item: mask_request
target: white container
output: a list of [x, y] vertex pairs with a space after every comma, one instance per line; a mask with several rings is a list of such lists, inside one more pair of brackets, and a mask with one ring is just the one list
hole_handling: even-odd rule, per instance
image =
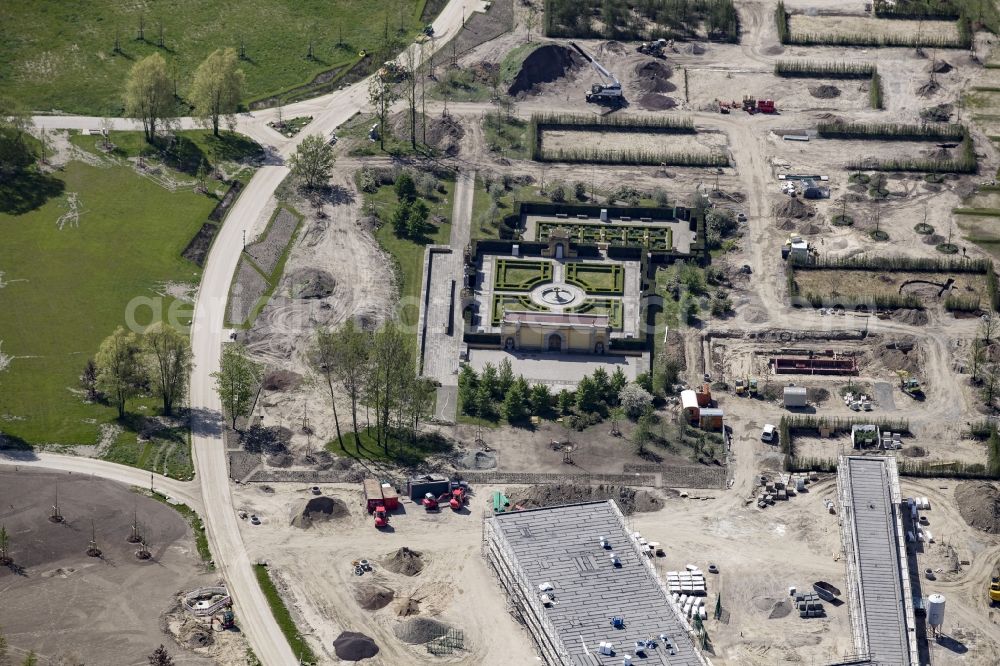
[[696, 565], [690, 564], [685, 565], [685, 569], [689, 572], [697, 571], [698, 567]]
[[927, 604], [927, 623], [933, 627], [939, 627], [943, 625], [945, 617], [945, 607], [946, 601], [944, 595], [940, 594], [932, 594], [928, 597]]
[[703, 607], [702, 606], [699, 610], [699, 615], [700, 619], [705, 620], [707, 619], [707, 609]]
[[924, 535], [927, 542], [933, 542], [933, 538], [932, 533], [928, 530], [924, 530]]
[[632, 657], [629, 655], [624, 655], [623, 660], [623, 666], [632, 666]]
[[921, 508], [926, 509], [930, 509], [930, 503], [928, 498], [926, 497], [922, 497], [921, 500], [922, 504]]

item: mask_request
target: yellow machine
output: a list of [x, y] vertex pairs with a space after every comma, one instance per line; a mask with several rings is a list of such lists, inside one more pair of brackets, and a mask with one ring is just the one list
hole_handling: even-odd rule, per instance
[[991, 604], [1000, 604], [1000, 568], [994, 569], [989, 588], [988, 593]]
[[736, 395], [745, 395], [747, 388], [747, 382], [743, 379], [737, 379], [735, 385], [735, 391]]
[[919, 381], [914, 378], [912, 378], [908, 372], [904, 370], [901, 370], [896, 372], [900, 379], [900, 387], [903, 392], [913, 397], [923, 396], [923, 391]]

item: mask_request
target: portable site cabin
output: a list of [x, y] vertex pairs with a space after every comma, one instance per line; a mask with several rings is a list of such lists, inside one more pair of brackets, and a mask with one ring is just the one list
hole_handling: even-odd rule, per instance
[[699, 415], [699, 425], [701, 429], [708, 431], [721, 431], [723, 428], [723, 410], [718, 408], [701, 408]]
[[805, 387], [791, 386], [785, 386], [783, 394], [785, 408], [799, 408], [807, 406], [807, 390]]
[[379, 482], [373, 478], [365, 478], [363, 482], [363, 486], [366, 502], [366, 508], [369, 513], [373, 512], [378, 505], [384, 505], [384, 501], [383, 497], [382, 488]]
[[434, 497], [438, 497], [450, 491], [450, 483], [447, 477], [436, 475], [425, 475], [418, 477], [410, 478], [407, 483], [407, 493], [411, 500], [419, 502], [424, 498], [427, 493], [431, 493]]
[[698, 423], [700, 409], [697, 394], [694, 390], [688, 389], [681, 391], [680, 395], [681, 399], [682, 409], [685, 417], [689, 423]]

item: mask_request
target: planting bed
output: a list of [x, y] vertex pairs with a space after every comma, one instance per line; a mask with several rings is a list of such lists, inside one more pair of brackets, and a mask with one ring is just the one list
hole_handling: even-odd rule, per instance
[[847, 45], [852, 44], [878, 46], [906, 46], [920, 44], [928, 46], [951, 47], [962, 46], [957, 21], [925, 21], [869, 18], [862, 16], [811, 16], [795, 14], [788, 18], [792, 44], [824, 44]]
[[280, 259], [285, 252], [301, 218], [285, 208], [280, 208], [270, 223], [263, 238], [247, 246], [245, 252], [264, 273], [269, 274], [273, 273]]
[[[975, 300], [985, 308], [990, 301], [985, 274], [908, 271], [889, 272], [858, 270], [826, 269], [808, 269], [794, 271], [794, 279], [798, 289], [798, 294], [816, 305], [832, 306], [839, 304], [846, 307], [858, 304], [874, 304], [886, 307], [923, 307], [939, 302], [944, 302], [949, 296]], [[939, 298], [937, 294], [949, 278], [954, 280], [952, 288]]]
[[[721, 152], [725, 143], [723, 135], [711, 134], [673, 134], [578, 130], [567, 129], [563, 130], [541, 130], [542, 158], [547, 161], [577, 161], [601, 163], [668, 163], [683, 162], [682, 155], [699, 164], [728, 164], [727, 160]], [[709, 142], [708, 136], [715, 140]]]
[[565, 282], [578, 286], [590, 294], [609, 294], [622, 295], [624, 288], [624, 268], [619, 264], [605, 264], [572, 262], [565, 265]]
[[244, 256], [241, 261], [232, 287], [227, 308], [227, 322], [233, 325], [245, 325], [268, 289], [268, 284], [261, 272]]
[[[645, 245], [652, 250], [667, 251], [673, 247], [672, 230], [668, 228], [631, 224], [613, 224], [570, 223], [539, 221], [536, 228], [536, 240], [546, 241], [553, 229], [564, 228], [570, 231], [571, 240], [588, 244], [603, 242], [618, 246], [629, 245]], [[646, 241], [648, 235], [648, 246]]]
[[491, 309], [491, 322], [493, 326], [499, 326], [503, 318], [504, 311], [509, 307], [513, 310], [546, 311], [547, 309], [535, 303], [529, 297], [522, 295], [514, 295], [494, 294]]
[[619, 299], [607, 298], [594, 298], [587, 299], [580, 305], [572, 308], [568, 308], [565, 312], [584, 315], [608, 315], [611, 327], [615, 329], [622, 329], [623, 319], [622, 301]]
[[500, 259], [496, 260], [496, 269], [494, 281], [494, 289], [506, 291], [530, 291], [540, 284], [551, 281], [552, 277], [552, 264], [547, 261], [530, 261]]

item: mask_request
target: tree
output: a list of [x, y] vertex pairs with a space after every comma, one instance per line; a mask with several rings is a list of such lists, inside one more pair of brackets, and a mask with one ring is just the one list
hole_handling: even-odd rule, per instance
[[982, 318], [979, 330], [979, 334], [981, 338], [986, 344], [988, 346], [996, 333], [998, 324], [1000, 324], [1000, 317], [994, 317], [990, 315], [987, 315]]
[[574, 402], [573, 396], [567, 389], [562, 389], [557, 396], [557, 406], [560, 413], [564, 415], [569, 414], [573, 408]]
[[[9, 535], [6, 529], [5, 525], [0, 525], [0, 566], [6, 566], [10, 564], [12, 560], [10, 553], [10, 542]], [[2, 664], [3, 656], [3, 651], [0, 649], [0, 664]], [[4, 648], [6, 647], [5, 643], [0, 643], [0, 648]], [[3, 639], [2, 635], [0, 635], [0, 639]]]
[[486, 383], [480, 381], [475, 393], [475, 414], [481, 418], [492, 419], [495, 415], [494, 398], [492, 392]]
[[594, 381], [589, 377], [585, 376], [579, 381], [576, 392], [576, 407], [582, 413], [588, 413], [592, 412], [597, 408], [600, 398], [598, 388]]
[[610, 403], [615, 397], [612, 392], [610, 378], [606, 370], [602, 367], [598, 367], [594, 371], [591, 376], [600, 400]]
[[139, 118], [142, 123], [146, 140], [151, 143], [154, 141], [158, 124], [168, 122], [174, 107], [173, 91], [165, 60], [159, 53], [155, 53], [134, 64], [131, 70], [125, 88], [123, 101], [126, 115]]
[[574, 185], [574, 194], [577, 199], [581, 201], [586, 199], [586, 184], [581, 181], [577, 181]]
[[187, 339], [175, 329], [161, 321], [154, 324], [145, 331], [143, 338], [147, 352], [148, 373], [151, 378], [154, 389], [161, 396], [164, 415], [171, 415], [175, 404], [184, 394], [191, 369], [191, 352]]
[[315, 190], [325, 185], [332, 176], [335, 160], [332, 148], [320, 135], [314, 134], [304, 138], [298, 146], [289, 161], [292, 175], [301, 181], [306, 189]]
[[988, 407], [992, 407], [995, 399], [997, 389], [1000, 382], [1000, 366], [996, 363], [988, 363], [983, 369], [984, 376], [983, 381], [984, 382], [982, 394], [983, 400]]
[[91, 402], [97, 402], [101, 397], [100, 392], [97, 387], [97, 383], [98, 369], [93, 358], [87, 360], [87, 362], [81, 374], [80, 381], [81, 385], [85, 391], [87, 400]]
[[122, 327], [118, 327], [115, 332], [103, 341], [95, 358], [98, 370], [96, 387], [114, 403], [118, 410], [118, 418], [124, 417], [126, 401], [139, 393], [146, 379], [145, 367], [143, 362], [141, 341], [135, 333], [126, 330]]
[[358, 430], [358, 403], [362, 395], [369, 357], [371, 334], [357, 325], [353, 319], [347, 319], [338, 330], [339, 344], [335, 347], [333, 371], [351, 403], [352, 426], [355, 434], [356, 445], [360, 445]]
[[417, 197], [417, 191], [415, 182], [412, 175], [407, 171], [401, 171], [394, 181], [394, 190], [400, 202], [413, 203]]
[[637, 419], [651, 407], [652, 401], [652, 395], [638, 384], [633, 382], [625, 386], [619, 395], [619, 401], [626, 415], [632, 419]]
[[619, 436], [621, 433], [619, 427], [619, 423], [625, 415], [624, 410], [620, 407], [616, 407], [609, 410], [609, 418], [611, 426], [610, 434], [614, 436]]
[[369, 354], [368, 372], [366, 376], [366, 396], [374, 408], [375, 418], [376, 441], [381, 444], [386, 455], [389, 455], [389, 439], [391, 424], [391, 418], [404, 404], [403, 398], [406, 384], [413, 376], [414, 372], [412, 351], [407, 340], [396, 324], [391, 320], [384, 323], [372, 336]]
[[1000, 435], [995, 428], [991, 428], [989, 438], [987, 444], [987, 472], [993, 478], [1000, 476]]
[[628, 383], [628, 380], [624, 372], [619, 365], [612, 374], [610, 380], [610, 390], [612, 397], [612, 401], [617, 404], [618, 398], [621, 391]]
[[522, 376], [519, 381], [515, 381], [506, 393], [502, 407], [503, 416], [511, 423], [518, 423], [525, 420], [527, 413], [527, 395], [524, 389], [525, 383]]
[[316, 338], [313, 344], [310, 355], [310, 361], [315, 371], [324, 378], [328, 388], [334, 418], [337, 437], [341, 450], [345, 450], [336, 404], [336, 394], [334, 388], [334, 368], [336, 364], [337, 348], [339, 341], [337, 333], [323, 328], [318, 328], [316, 334]]
[[27, 140], [29, 130], [32, 126], [32, 121], [26, 110], [17, 103], [8, 99], [0, 98], [0, 182], [30, 167], [35, 162], [36, 156], [34, 150]]
[[390, 219], [394, 234], [400, 238], [405, 238], [409, 232], [409, 225], [411, 206], [409, 202], [400, 199], [397, 203], [391, 214]]
[[195, 72], [190, 94], [191, 101], [194, 105], [194, 114], [207, 125], [211, 125], [214, 136], [219, 136], [220, 118], [225, 118], [231, 127], [235, 125], [235, 115], [243, 95], [244, 73], [238, 66], [238, 56], [233, 48], [214, 50], [201, 64]]
[[407, 232], [412, 240], [421, 237], [425, 232], [430, 210], [423, 200], [417, 199], [409, 208], [407, 220]]
[[632, 442], [638, 454], [645, 455], [645, 447], [653, 440], [652, 425], [654, 417], [651, 409], [647, 409], [638, 419], [637, 425], [632, 434]]
[[556, 183], [551, 190], [550, 194], [550, 198], [552, 202], [560, 203], [564, 202], [566, 198], [566, 194], [564, 186], [560, 183]]
[[409, 112], [411, 147], [416, 150], [416, 113], [418, 94], [419, 71], [422, 64], [421, 59], [423, 55], [422, 49], [411, 46], [404, 51], [403, 56], [405, 62], [406, 76], [405, 83], [406, 87], [405, 94]]
[[981, 381], [981, 370], [987, 358], [987, 346], [983, 339], [979, 338], [975, 338], [972, 342], [972, 346], [970, 354], [970, 362], [972, 367], [971, 377], [973, 382], [977, 383]]
[[384, 150], [384, 142], [385, 136], [388, 131], [388, 116], [393, 104], [399, 97], [394, 85], [386, 76], [376, 73], [371, 79], [369, 86], [369, 101], [374, 108], [375, 114], [379, 120], [379, 135], [380, 149]]
[[476, 415], [477, 411], [476, 396], [476, 391], [478, 387], [478, 376], [474, 369], [468, 365], [463, 365], [459, 373], [458, 386], [458, 400], [462, 407], [463, 414]]
[[506, 395], [514, 383], [515, 379], [511, 362], [508, 358], [504, 358], [499, 364], [497, 374], [498, 390], [501, 395]]
[[226, 345], [222, 352], [219, 371], [212, 373], [225, 412], [230, 416], [234, 430], [239, 416], [248, 416], [262, 377], [262, 366], [250, 359], [244, 345], [231, 343]]
[[161, 644], [153, 653], [148, 656], [149, 666], [174, 666], [174, 661], [163, 645]]
[[489, 394], [492, 400], [502, 400], [504, 396], [502, 391], [496, 366], [488, 361], [484, 366], [480, 374], [480, 384]]
[[551, 394], [547, 385], [541, 383], [537, 383], [531, 387], [529, 398], [529, 403], [532, 414], [537, 416], [541, 416], [547, 412], [551, 406]]

